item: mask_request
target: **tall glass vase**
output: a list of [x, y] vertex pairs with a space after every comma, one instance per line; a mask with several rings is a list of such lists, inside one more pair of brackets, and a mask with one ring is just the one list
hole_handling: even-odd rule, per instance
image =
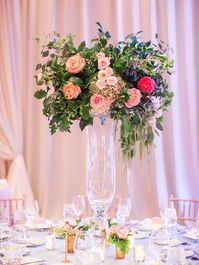
[[97, 224], [106, 226], [107, 220], [107, 211], [111, 204], [115, 193], [116, 178], [115, 180], [115, 138], [116, 122], [107, 114], [105, 113], [100, 115], [93, 115], [93, 125], [87, 127], [87, 195], [93, 211], [94, 211], [94, 219]]

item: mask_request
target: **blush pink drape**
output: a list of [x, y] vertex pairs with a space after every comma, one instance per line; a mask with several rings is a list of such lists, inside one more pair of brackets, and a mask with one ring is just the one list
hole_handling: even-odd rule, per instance
[[[70, 33], [76, 34], [76, 43], [86, 39], [87, 45], [90, 39], [96, 35], [96, 21], [100, 21], [105, 29], [110, 30], [113, 36], [112, 43], [121, 40], [128, 34], [143, 30], [145, 40], [153, 39], [156, 33], [173, 48], [173, 57], [175, 61], [175, 73], [169, 80], [171, 88], [175, 94], [173, 105], [165, 116], [164, 123], [164, 131], [156, 141], [156, 147], [151, 150], [150, 154], [145, 155], [141, 161], [139, 155], [128, 164], [129, 186], [133, 207], [133, 214], [134, 218], [157, 215], [159, 211], [159, 205], [166, 202], [169, 194], [172, 193], [180, 197], [199, 198], [199, 161], [198, 157], [199, 147], [198, 133], [199, 129], [199, 106], [198, 102], [199, 94], [198, 86], [199, 80], [199, 69], [198, 65], [199, 53], [199, 29], [198, 25], [199, 7], [199, 0], [55, 0], [21, 0], [17, 1], [0, 0], [0, 15], [1, 19], [0, 30], [0, 128], [0, 173], [2, 178], [5, 174], [7, 162], [11, 162], [17, 158], [20, 164], [18, 169], [14, 168], [9, 174], [9, 179], [15, 180], [16, 190], [24, 181], [24, 186], [31, 184], [35, 197], [39, 200], [43, 215], [50, 217], [60, 216], [65, 202], [71, 201], [74, 194], [85, 193], [85, 183], [86, 177], [85, 158], [86, 142], [85, 133], [80, 132], [76, 123], [71, 134], [58, 133], [51, 136], [48, 129], [48, 121], [42, 114], [42, 101], [35, 100], [33, 96], [36, 86], [34, 78], [35, 66], [41, 59], [39, 46], [33, 39], [37, 37], [43, 38], [45, 34], [55, 31], [63, 35]], [[117, 193], [125, 192], [124, 172], [120, 156], [117, 158]], [[15, 177], [23, 175], [24, 180], [19, 183]]]

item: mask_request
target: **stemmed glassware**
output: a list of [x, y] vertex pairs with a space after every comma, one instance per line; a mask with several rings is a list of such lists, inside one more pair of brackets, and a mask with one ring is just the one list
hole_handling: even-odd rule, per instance
[[70, 218], [75, 219], [77, 216], [75, 209], [75, 208], [74, 204], [65, 204], [63, 210], [63, 217], [66, 218]]
[[78, 218], [80, 217], [84, 210], [86, 205], [84, 197], [81, 195], [77, 195], [73, 197], [73, 200], [74, 210]]
[[33, 201], [29, 201], [28, 200], [26, 209], [27, 217], [27, 218], [31, 220], [35, 217], [39, 217], [39, 211], [40, 213], [39, 204], [37, 200], [31, 200]]
[[165, 207], [161, 207], [160, 210], [160, 215], [164, 222], [165, 228], [165, 232], [167, 233], [165, 233], [168, 240], [170, 239], [170, 233], [169, 229], [177, 224], [177, 216], [176, 209], [174, 208]]
[[117, 212], [117, 218], [119, 222], [119, 223], [124, 224], [126, 223], [126, 218], [129, 217], [132, 207], [131, 200], [129, 197], [119, 197], [119, 202]]
[[100, 265], [104, 260], [104, 256], [105, 248], [103, 239], [101, 237], [97, 237], [94, 233], [90, 231], [91, 232], [86, 232], [79, 234], [76, 235], [75, 243], [74, 245], [74, 249], [75, 255], [79, 263], [83, 265]]

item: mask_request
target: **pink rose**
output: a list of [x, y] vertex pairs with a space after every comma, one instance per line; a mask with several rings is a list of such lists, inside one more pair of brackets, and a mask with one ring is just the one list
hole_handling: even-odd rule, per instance
[[105, 54], [103, 52], [99, 52], [97, 55], [97, 57], [98, 59], [103, 58], [105, 58]]
[[98, 79], [106, 79], [108, 76], [108, 72], [107, 74], [106, 70], [100, 70], [98, 73]]
[[152, 93], [154, 91], [155, 81], [150, 77], [146, 76], [144, 77], [143, 77], [138, 81], [137, 86], [140, 90], [145, 92], [148, 93]]
[[105, 87], [105, 81], [103, 79], [99, 79], [98, 81], [97, 79], [96, 86], [100, 89], [106, 88]]
[[81, 91], [80, 87], [75, 85], [71, 82], [68, 82], [68, 83], [64, 85], [63, 90], [64, 93], [66, 98], [69, 99], [73, 99], [78, 97], [78, 96], [81, 92]]
[[122, 239], [126, 239], [129, 233], [129, 229], [125, 226], [119, 225], [121, 226], [116, 226], [115, 229], [115, 233], [118, 237], [118, 238]]
[[103, 96], [99, 94], [96, 94], [92, 95], [90, 99], [90, 103], [91, 107], [95, 110], [99, 110], [105, 107], [106, 106], [106, 102]]
[[107, 72], [108, 76], [111, 76], [113, 73], [113, 69], [110, 67], [108, 67], [104, 70]]
[[98, 59], [98, 69], [102, 70], [103, 69], [107, 68], [110, 64], [110, 59], [107, 57], [102, 58]]
[[141, 93], [138, 89], [132, 88], [128, 90], [130, 93], [130, 97], [128, 101], [126, 103], [125, 101], [125, 106], [128, 108], [132, 108], [134, 106], [138, 105], [140, 102], [141, 97], [142, 97]]
[[66, 70], [71, 73], [75, 74], [81, 72], [85, 65], [85, 59], [79, 54], [77, 54], [73, 56], [68, 59], [66, 63]]
[[115, 76], [109, 76], [106, 82], [108, 85], [115, 86], [116, 85], [118, 80], [117, 79]]
[[109, 234], [116, 234], [115, 229], [117, 226], [116, 225], [112, 225], [109, 229]]

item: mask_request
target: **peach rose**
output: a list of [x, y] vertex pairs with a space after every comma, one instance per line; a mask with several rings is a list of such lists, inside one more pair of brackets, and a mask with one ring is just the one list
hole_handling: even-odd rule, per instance
[[106, 79], [108, 76], [108, 72], [107, 74], [106, 70], [100, 70], [98, 73], [98, 79]]
[[117, 79], [115, 76], [109, 76], [106, 82], [108, 85], [115, 86], [116, 85], [118, 80]]
[[125, 226], [119, 225], [120, 226], [116, 226], [115, 229], [115, 233], [118, 237], [118, 238], [122, 239], [126, 239], [129, 233], [129, 229]]
[[125, 101], [125, 106], [128, 108], [132, 108], [134, 106], [138, 105], [140, 102], [141, 97], [142, 97], [141, 93], [138, 89], [132, 88], [130, 90], [129, 88], [130, 97], [128, 101], [126, 103]]
[[103, 96], [99, 94], [96, 94], [92, 95], [90, 99], [90, 103], [91, 107], [95, 110], [99, 110], [105, 107], [106, 106], [106, 102]]
[[66, 70], [71, 73], [75, 74], [81, 72], [85, 65], [85, 59], [79, 54], [77, 54], [73, 56], [68, 59], [66, 63]]
[[138, 81], [137, 86], [140, 90], [145, 92], [148, 93], [152, 93], [154, 91], [155, 85], [155, 81], [150, 77], [147, 76], [143, 77]]
[[68, 82], [68, 83], [64, 85], [63, 90], [64, 93], [66, 98], [69, 99], [74, 99], [78, 97], [78, 96], [81, 92], [81, 91], [80, 87], [73, 84], [72, 82]]
[[113, 73], [113, 69], [110, 67], [108, 67], [104, 70], [107, 72], [108, 76], [111, 76]]
[[102, 58], [98, 59], [98, 69], [102, 70], [106, 68], [110, 65], [110, 59], [107, 57]]
[[105, 58], [105, 54], [103, 52], [99, 52], [97, 55], [97, 57], [98, 59], [103, 58]]
[[100, 89], [106, 88], [105, 87], [105, 81], [103, 79], [99, 79], [98, 81], [97, 79], [96, 86]]

